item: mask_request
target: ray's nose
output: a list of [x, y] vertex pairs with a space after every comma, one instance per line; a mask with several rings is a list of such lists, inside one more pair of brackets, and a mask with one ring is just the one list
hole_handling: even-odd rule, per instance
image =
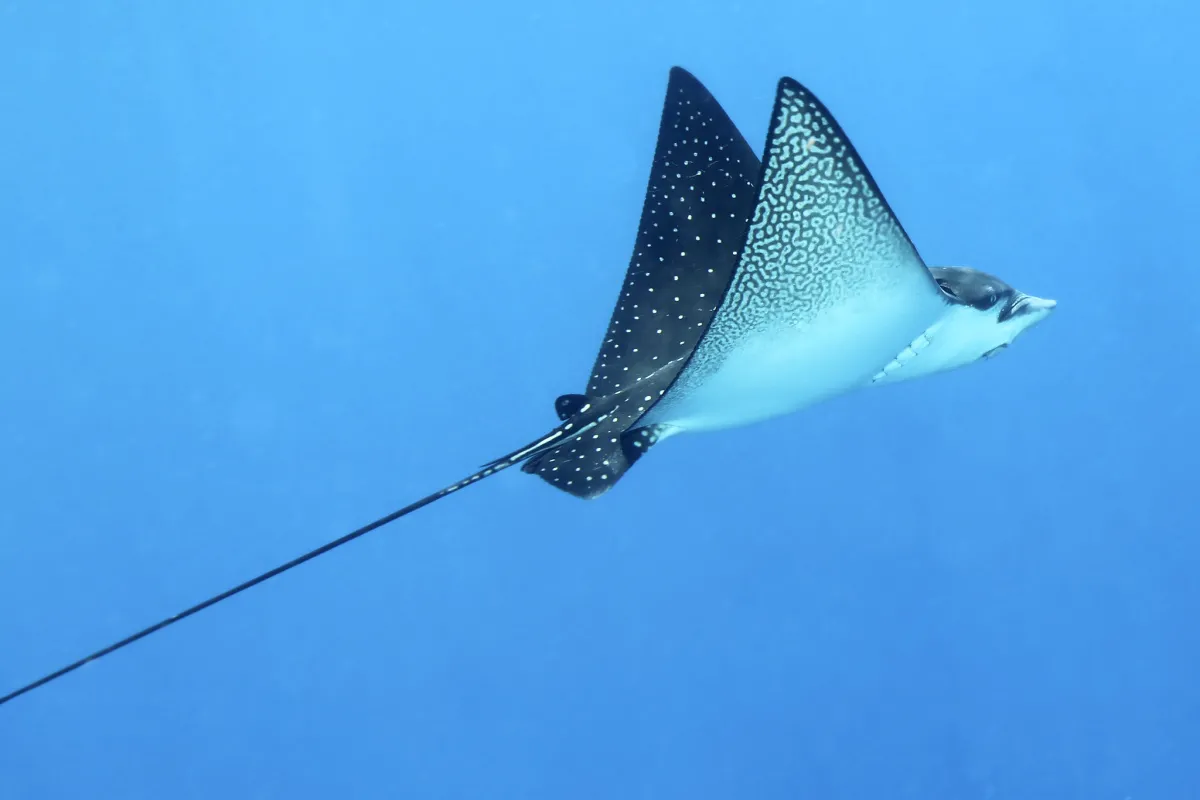
[[1050, 312], [1056, 307], [1058, 301], [1051, 299], [1046, 299], [1033, 296], [1026, 296], [1021, 303], [1022, 307], [1021, 311], [1025, 313]]

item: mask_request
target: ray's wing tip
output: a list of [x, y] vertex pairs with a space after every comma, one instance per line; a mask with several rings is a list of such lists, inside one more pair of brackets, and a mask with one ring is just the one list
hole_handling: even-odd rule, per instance
[[797, 95], [804, 96], [811, 96], [812, 94], [804, 85], [797, 80], [789, 76], [782, 76], [777, 83], [777, 94], [789, 96]]
[[832, 118], [832, 114], [815, 92], [805, 84], [789, 76], [783, 76], [777, 84], [777, 101], [791, 100], [810, 105], [814, 109], [828, 117]]
[[706, 87], [695, 75], [685, 68], [678, 65], [670, 67], [668, 85], [668, 96], [672, 91], [687, 92], [702, 92], [707, 93]]
[[683, 67], [675, 65], [670, 70], [663, 110], [665, 116], [669, 109], [674, 109], [678, 114], [680, 103], [692, 104], [698, 107], [713, 105], [719, 105], [707, 86], [692, 73]]

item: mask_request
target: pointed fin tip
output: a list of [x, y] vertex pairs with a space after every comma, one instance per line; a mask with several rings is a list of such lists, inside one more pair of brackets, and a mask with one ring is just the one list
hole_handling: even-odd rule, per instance
[[800, 82], [795, 79], [788, 76], [782, 76], [777, 83], [777, 91], [789, 90], [812, 94]]
[[[797, 80], [789, 76], [783, 76], [778, 81], [774, 108], [771, 119], [771, 132], [778, 125], [785, 105], [791, 97], [800, 96], [803, 102], [821, 116], [839, 139], [845, 143], [848, 151], [847, 158], [855, 163], [867, 182], [871, 190], [878, 198], [919, 260], [924, 264], [919, 252], [852, 141], [830, 109], [825, 104], [812, 90]], [[768, 148], [772, 139], [773, 133], [768, 131]], [[764, 159], [762, 175], [766, 175], [767, 165]]]
[[702, 82], [692, 73], [689, 70], [677, 65], [672, 67], [669, 72], [668, 89], [668, 93], [673, 87], [681, 90], [686, 86], [690, 86], [694, 88], [699, 89], [707, 93], [708, 91]]
[[831, 112], [810, 88], [799, 81], [789, 76], [784, 76], [779, 79], [776, 92], [777, 106], [786, 98], [800, 96], [805, 102], [812, 103], [819, 112], [836, 124], [836, 119]]
[[697, 80], [695, 77], [690, 71], [683, 67], [678, 65], [673, 65], [669, 71], [669, 77], [672, 79], [685, 78], [693, 80]]

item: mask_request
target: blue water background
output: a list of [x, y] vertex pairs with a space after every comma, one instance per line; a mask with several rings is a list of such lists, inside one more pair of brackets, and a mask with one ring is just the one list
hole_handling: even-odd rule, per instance
[[925, 800], [1189, 800], [1200, 795], [1200, 548], [1197, 544], [1198, 229], [1200, 13], [1191, 2], [606, 2], [46, 2], [0, 1], [0, 690], [6, 690], [431, 491], [547, 430], [556, 394], [582, 390], [631, 250], [669, 66], [685, 65], [710, 87], [757, 150], [781, 74], [803, 80], [835, 111], [929, 263], [977, 265], [1061, 306], [997, 360], [947, 376], [859, 394], [750, 429], [671, 440], [599, 502], [580, 502], [520, 473], [501, 475], [0, 709], [0, 798], [47, 798], [921, 798]]

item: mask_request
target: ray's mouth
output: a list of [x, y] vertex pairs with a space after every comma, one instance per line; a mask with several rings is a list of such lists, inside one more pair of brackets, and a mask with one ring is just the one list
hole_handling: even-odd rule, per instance
[[1006, 308], [1001, 317], [1000, 321], [1006, 320], [1025, 315], [1039, 313], [1047, 313], [1054, 309], [1057, 304], [1055, 300], [1021, 294]]

